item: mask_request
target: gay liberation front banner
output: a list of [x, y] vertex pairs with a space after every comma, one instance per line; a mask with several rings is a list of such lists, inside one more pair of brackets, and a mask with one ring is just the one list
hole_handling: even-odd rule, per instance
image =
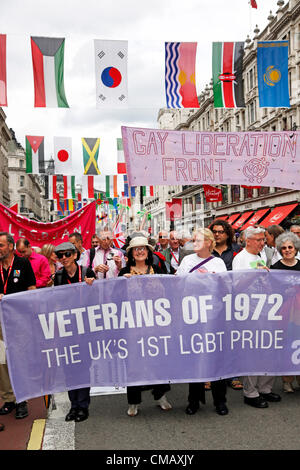
[[50, 243], [57, 246], [60, 243], [68, 241], [68, 235], [76, 231], [81, 232], [83, 239], [83, 246], [90, 246], [92, 236], [95, 232], [96, 204], [92, 202], [81, 209], [64, 218], [52, 223], [44, 223], [35, 221], [22, 216], [16, 213], [0, 203], [0, 221], [1, 231], [7, 231], [13, 236], [15, 241], [20, 237], [24, 237], [30, 241], [31, 245], [41, 247], [46, 243]]
[[0, 303], [4, 339], [7, 349], [7, 359], [11, 380], [17, 401], [67, 390], [91, 386], [120, 386], [144, 384], [208, 381], [222, 378], [247, 375], [300, 375], [300, 273], [280, 271], [248, 270], [216, 274], [195, 272], [184, 276], [158, 275], [96, 280], [91, 287], [84, 283], [35, 290], [4, 296]]
[[205, 132], [177, 131], [126, 127], [122, 127], [123, 145], [129, 184], [130, 186], [171, 185], [225, 184], [240, 185], [256, 185], [294, 189], [300, 189], [300, 133], [291, 131], [281, 132]]

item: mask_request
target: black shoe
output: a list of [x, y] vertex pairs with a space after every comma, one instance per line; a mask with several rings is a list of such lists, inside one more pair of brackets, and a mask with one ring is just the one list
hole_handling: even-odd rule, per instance
[[220, 403], [220, 404], [216, 406], [216, 410], [217, 414], [222, 415], [222, 416], [227, 415], [229, 411], [225, 403]]
[[16, 404], [16, 416], [15, 414], [16, 419], [22, 419], [27, 417], [29, 413], [28, 412], [27, 404], [25, 401]]
[[193, 402], [189, 403], [185, 411], [186, 414], [191, 415], [195, 414], [198, 410], [199, 408], [199, 404], [197, 403], [191, 403]]
[[244, 403], [257, 408], [266, 408], [268, 407], [268, 403], [260, 396], [252, 398], [246, 397], [244, 397]]
[[1, 423], [0, 424], [0, 432], [3, 431], [4, 431], [5, 427], [5, 425]]
[[261, 393], [260, 396], [266, 401], [273, 402], [277, 402], [281, 401], [281, 396], [272, 392], [270, 393]]
[[89, 415], [89, 412], [87, 408], [81, 408], [79, 409], [78, 409], [76, 414], [75, 421], [76, 422], [80, 422], [85, 420], [88, 419]]
[[10, 413], [14, 408], [15, 410], [16, 404], [13, 402], [5, 402], [3, 406], [0, 409], [0, 415], [6, 415]]
[[65, 421], [67, 421], [67, 422], [75, 420], [77, 413], [78, 410], [75, 408], [71, 408], [67, 415], [66, 414]]

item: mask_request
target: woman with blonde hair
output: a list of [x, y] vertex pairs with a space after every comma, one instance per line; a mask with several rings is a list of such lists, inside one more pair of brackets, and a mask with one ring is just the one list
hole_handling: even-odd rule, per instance
[[[227, 271], [225, 263], [221, 258], [215, 257], [212, 254], [216, 244], [214, 236], [210, 229], [206, 228], [199, 228], [193, 233], [194, 254], [188, 255], [184, 257], [175, 275], [184, 275], [196, 271], [200, 273], [218, 273]], [[217, 380], [210, 383], [214, 404], [216, 411], [219, 415], [228, 415], [228, 409], [226, 405], [226, 389], [227, 387], [226, 380]], [[192, 415], [196, 413], [199, 408], [199, 404], [200, 400], [205, 405], [205, 383], [190, 383], [189, 388], [188, 405], [186, 409], [186, 414]]]
[[54, 251], [56, 247], [54, 245], [50, 244], [44, 244], [41, 250], [41, 254], [45, 256], [48, 260], [51, 273], [51, 277], [48, 282], [47, 287], [51, 287], [53, 284], [54, 277], [57, 270], [58, 269], [57, 258], [55, 251]]

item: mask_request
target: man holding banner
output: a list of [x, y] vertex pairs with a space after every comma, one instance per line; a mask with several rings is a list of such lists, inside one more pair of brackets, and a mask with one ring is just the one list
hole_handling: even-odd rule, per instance
[[[258, 228], [250, 227], [245, 230], [244, 236], [245, 236], [246, 247], [233, 259], [232, 270], [261, 269], [267, 269], [266, 264], [259, 255], [264, 247], [265, 241], [265, 230], [259, 226]], [[277, 402], [281, 400], [280, 395], [271, 392], [275, 377], [271, 376], [246, 376], [243, 380], [244, 403], [257, 408], [268, 408], [268, 402]]]
[[[27, 259], [16, 256], [14, 252], [15, 243], [13, 238], [8, 232], [0, 232], [0, 301], [4, 295], [11, 294], [27, 290], [36, 289], [36, 281], [34, 273], [30, 263]], [[21, 419], [28, 416], [27, 403], [24, 401], [16, 404], [16, 399], [12, 389], [7, 364], [0, 364], [0, 398], [4, 401], [4, 405], [0, 409], [0, 415], [4, 415], [9, 414], [12, 410], [16, 408], [16, 419]], [[0, 340], [3, 340], [1, 325], [0, 326]]]

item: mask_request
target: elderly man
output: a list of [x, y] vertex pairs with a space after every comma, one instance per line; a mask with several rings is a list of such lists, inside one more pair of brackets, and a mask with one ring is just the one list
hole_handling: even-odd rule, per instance
[[[14, 239], [8, 232], [0, 232], [0, 301], [3, 296], [36, 288], [36, 279], [31, 264], [28, 259], [17, 256], [14, 251]], [[4, 403], [0, 410], [0, 415], [4, 415], [9, 414], [12, 410], [16, 408], [16, 419], [20, 419], [25, 418], [28, 414], [27, 404], [25, 401], [16, 404], [16, 399], [12, 389], [8, 371], [7, 364], [0, 364], [0, 396]], [[0, 324], [0, 340], [3, 340], [1, 326]]]
[[176, 272], [179, 266], [180, 252], [179, 236], [176, 231], [171, 231], [169, 237], [169, 247], [161, 253], [165, 256], [166, 262], [170, 264], [172, 269], [174, 273]]
[[47, 287], [50, 279], [51, 279], [51, 272], [50, 268], [49, 263], [46, 257], [34, 251], [29, 241], [24, 238], [19, 238], [16, 243], [16, 248], [18, 252], [23, 258], [27, 258], [30, 262], [35, 275], [36, 281], [36, 287], [38, 288]]
[[90, 264], [90, 250], [86, 250], [83, 257], [82, 266], [91, 266], [96, 275], [97, 279], [110, 278], [117, 277], [121, 268], [125, 265], [124, 257], [121, 251], [111, 247], [112, 237], [112, 233], [109, 231], [101, 231], [99, 237], [100, 242], [100, 246], [96, 248], [94, 258]]
[[[233, 260], [232, 267], [233, 271], [238, 270], [255, 269], [259, 268], [268, 269], [265, 262], [259, 255], [263, 248], [265, 243], [265, 229], [250, 227], [246, 229], [244, 234], [246, 246], [241, 252], [237, 254]], [[243, 380], [244, 403], [257, 408], [268, 408], [268, 402], [277, 402], [281, 400], [281, 396], [272, 392], [272, 387], [274, 383], [274, 376], [246, 376]]]
[[158, 234], [158, 247], [157, 251], [162, 252], [162, 251], [167, 249], [169, 245], [169, 235], [167, 231], [165, 230], [161, 230]]
[[96, 234], [95, 233], [92, 237], [91, 242], [91, 246], [92, 248], [96, 248], [100, 245], [100, 241], [98, 235]]

